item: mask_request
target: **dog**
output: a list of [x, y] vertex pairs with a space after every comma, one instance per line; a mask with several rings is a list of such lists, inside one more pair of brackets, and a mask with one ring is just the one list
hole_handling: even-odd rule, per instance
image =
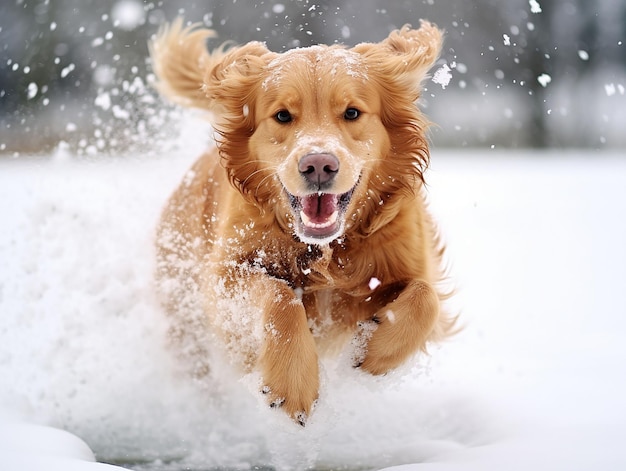
[[244, 371], [258, 371], [263, 382], [258, 386], [271, 407], [280, 407], [296, 422], [304, 426], [319, 396], [319, 356], [352, 347], [352, 366], [373, 375], [384, 375], [451, 333], [456, 318], [443, 311], [442, 302], [451, 294], [444, 289], [443, 244], [425, 202], [424, 173], [430, 159], [427, 139], [428, 121], [416, 105], [424, 77], [437, 60], [442, 46], [442, 31], [423, 20], [418, 30], [404, 25], [379, 43], [363, 43], [350, 48], [340, 45], [321, 45], [273, 53], [258, 41], [235, 47], [221, 46], [209, 54], [206, 41], [214, 32], [178, 19], [162, 28], [149, 45], [158, 90], [171, 101], [210, 112], [216, 148], [199, 157], [165, 207], [158, 230], [158, 274], [168, 310], [173, 317], [173, 337], [195, 339], [195, 346], [187, 346], [188, 353], [195, 355], [198, 375], [206, 374], [207, 342], [219, 342]]

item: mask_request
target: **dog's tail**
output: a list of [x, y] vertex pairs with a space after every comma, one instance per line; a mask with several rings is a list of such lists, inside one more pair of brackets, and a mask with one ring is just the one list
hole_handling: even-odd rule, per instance
[[186, 106], [208, 109], [209, 105], [209, 100], [203, 90], [205, 75], [215, 61], [223, 55], [223, 49], [219, 49], [210, 55], [207, 49], [206, 39], [217, 36], [214, 31], [202, 28], [197, 24], [185, 27], [182, 18], [177, 18], [173, 23], [163, 26], [157, 35], [149, 44], [152, 66], [157, 78], [155, 86], [162, 95], [176, 103]]

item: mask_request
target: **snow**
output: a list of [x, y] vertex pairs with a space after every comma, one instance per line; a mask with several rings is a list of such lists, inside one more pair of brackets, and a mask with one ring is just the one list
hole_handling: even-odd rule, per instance
[[541, 86], [545, 88], [552, 80], [551, 76], [549, 74], [543, 73], [537, 77], [537, 81], [539, 82]]
[[588, 61], [589, 59], [589, 54], [587, 51], [583, 50], [578, 50], [578, 55], [580, 59], [584, 61]]
[[542, 9], [538, 1], [536, 0], [529, 0], [530, 10], [531, 8], [531, 13], [536, 14], [541, 13], [542, 11]]
[[62, 69], [60, 74], [61, 78], [66, 78], [71, 72], [75, 70], [76, 66], [72, 63]]
[[98, 95], [94, 101], [95, 106], [96, 106], [104, 110], [108, 110], [111, 106], [111, 100], [110, 96], [108, 92], [103, 92]]
[[27, 91], [27, 99], [30, 100], [34, 98], [37, 95], [38, 91], [38, 87], [36, 83], [32, 82], [28, 84]]
[[145, 22], [145, 17], [146, 15], [143, 4], [137, 0], [120, 0], [115, 3], [111, 11], [111, 16], [116, 27], [128, 31], [133, 30]]
[[379, 279], [375, 277], [372, 277], [369, 282], [368, 285], [370, 289], [371, 290], [375, 290], [381, 283]]
[[620, 295], [626, 281], [626, 163], [621, 156], [582, 152], [432, 152], [433, 166], [427, 175], [429, 199], [449, 247], [447, 258], [459, 290], [450, 307], [462, 311], [463, 332], [404, 369], [384, 378], [371, 378], [349, 367], [349, 351], [323, 363], [321, 399], [306, 428], [293, 425], [278, 411], [268, 409], [255, 391], [259, 380], [253, 374], [239, 379], [219, 360], [214, 363], [221, 382], [207, 386], [191, 380], [166, 345], [167, 321], [153, 294], [152, 275], [154, 269], [153, 232], [162, 205], [201, 148], [191, 143], [168, 156], [147, 158], [133, 157], [84, 161], [62, 152], [63, 158], [25, 158], [0, 160], [0, 391], [0, 469], [64, 470], [116, 469], [93, 461], [114, 462], [139, 470], [232, 469], [272, 466], [276, 469], [391, 469], [395, 471], [535, 469], [566, 470], [626, 469], [626, 457], [620, 449], [626, 432], [626, 378], [622, 373], [626, 355], [626, 301]]
[[49, 427], [16, 423], [0, 423], [0, 464], [3, 470], [46, 471], [114, 471], [120, 468], [96, 462], [93, 453], [82, 440], [67, 432]]
[[284, 12], [285, 11], [285, 7], [284, 4], [278, 3], [277, 3], [272, 6], [272, 11], [276, 14], [280, 14]]
[[613, 83], [608, 83], [604, 85], [604, 89], [607, 96], [614, 96], [618, 91], [620, 95], [624, 95], [625, 91], [625, 87], [621, 84], [617, 84], [617, 86]]
[[452, 76], [450, 67], [446, 64], [443, 64], [440, 68], [436, 70], [433, 76], [432, 81], [440, 85], [444, 90], [448, 86]]

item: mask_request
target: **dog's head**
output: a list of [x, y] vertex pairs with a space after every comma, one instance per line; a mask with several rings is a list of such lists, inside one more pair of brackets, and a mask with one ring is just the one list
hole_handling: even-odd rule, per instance
[[439, 55], [442, 38], [441, 32], [431, 24], [423, 22], [420, 29], [414, 30], [405, 26], [378, 44], [363, 43], [349, 49], [339, 46], [317, 46], [292, 50], [281, 54], [271, 53], [262, 43], [250, 43], [226, 52], [208, 69], [204, 79], [204, 92], [216, 117], [215, 127], [219, 135], [218, 144], [223, 161], [232, 181], [246, 197], [263, 211], [272, 211], [285, 230], [292, 230], [303, 243], [326, 244], [359, 227], [361, 231], [372, 230], [374, 216], [389, 199], [417, 189], [428, 160], [428, 150], [425, 135], [427, 123], [415, 105], [420, 93], [420, 83]]

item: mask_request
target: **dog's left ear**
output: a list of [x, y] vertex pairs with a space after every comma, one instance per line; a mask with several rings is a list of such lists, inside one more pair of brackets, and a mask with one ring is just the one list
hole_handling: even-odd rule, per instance
[[407, 24], [399, 30], [392, 31], [387, 38], [378, 44], [364, 43], [357, 45], [352, 49], [356, 52], [361, 53], [366, 60], [370, 69], [379, 71], [383, 79], [391, 80], [397, 85], [401, 86], [416, 99], [420, 93], [421, 83], [427, 73], [437, 60], [441, 51], [443, 40], [443, 32], [434, 25], [422, 19], [420, 29], [413, 29]]

